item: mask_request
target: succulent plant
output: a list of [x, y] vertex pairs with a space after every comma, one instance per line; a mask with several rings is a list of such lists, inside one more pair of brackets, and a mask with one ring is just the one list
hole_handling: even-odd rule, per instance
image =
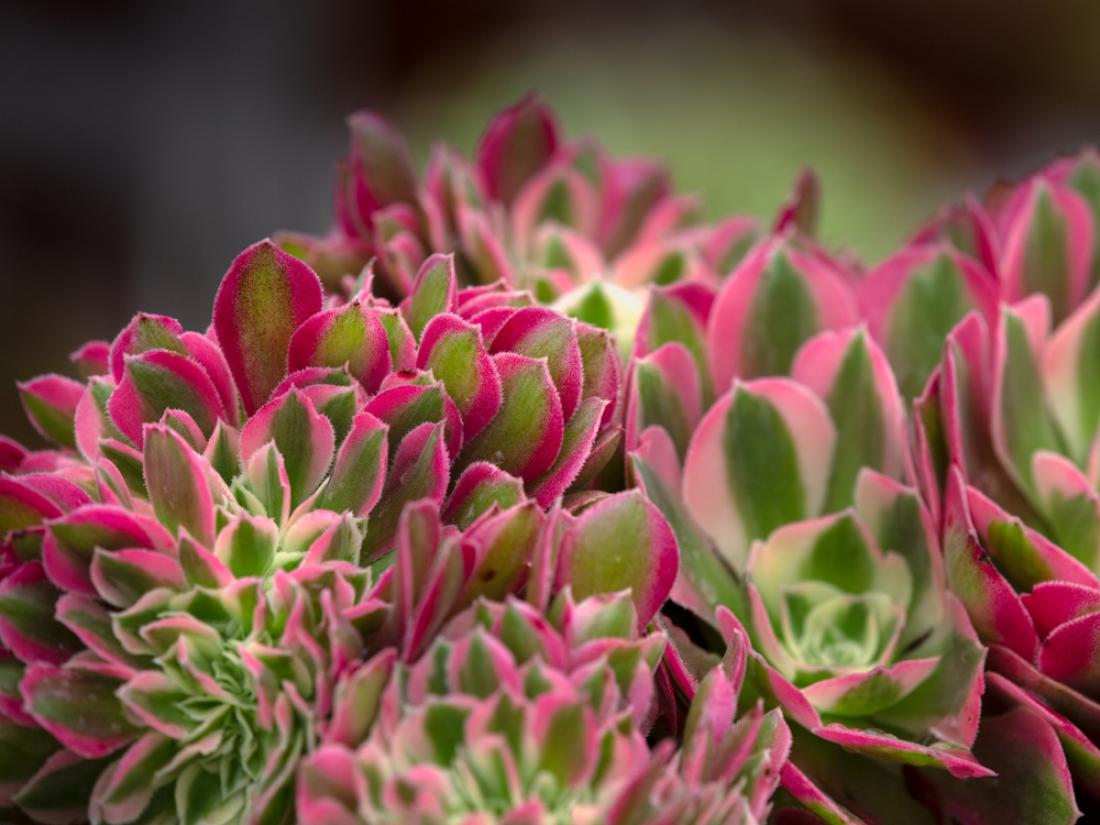
[[379, 279], [375, 290], [399, 301], [412, 291], [421, 262], [433, 253], [455, 253], [459, 281], [465, 285], [503, 284], [532, 291], [536, 298], [587, 322], [618, 333], [625, 353], [646, 296], [642, 290], [647, 284], [699, 279], [713, 283], [732, 266], [759, 232], [756, 220], [737, 216], [710, 226], [696, 221], [694, 199], [673, 193], [667, 171], [648, 159], [611, 157], [595, 140], [566, 141], [553, 112], [538, 98], [530, 95], [497, 114], [489, 123], [470, 161], [448, 145], [435, 147], [422, 179], [418, 179], [403, 136], [374, 112], [350, 117], [351, 151], [337, 171], [335, 227], [324, 237], [282, 232], [276, 241], [314, 267], [334, 292], [371, 261]]
[[[1100, 433], [1100, 410], [1092, 400], [1100, 325], [1100, 293], [1095, 292], [1051, 334], [1048, 299], [1040, 294], [1015, 305], [1002, 305], [992, 329], [981, 316], [971, 315], [950, 334], [943, 362], [918, 405], [919, 468], [923, 471], [929, 500], [939, 500], [944, 528], [944, 553], [949, 582], [970, 613], [980, 637], [989, 645], [990, 684], [998, 691], [1042, 716], [1057, 732], [1078, 787], [1097, 797], [1100, 792], [1097, 769], [1100, 743], [1100, 690], [1091, 675], [1095, 631], [1100, 625], [1094, 601], [1100, 587], [1100, 497], [1097, 480]], [[1072, 793], [1063, 782], [1062, 795]]]
[[[634, 454], [639, 481], [680, 526], [686, 578], [684, 602], [705, 617], [718, 607], [718, 622], [740, 630], [751, 642], [749, 661], [758, 694], [813, 737], [879, 761], [940, 767], [961, 778], [990, 774], [967, 751], [976, 739], [983, 653], [963, 608], [947, 591], [936, 526], [913, 487], [902, 484], [906, 452], [903, 406], [887, 360], [864, 329], [818, 333], [794, 353], [789, 376], [740, 380], [694, 423], [681, 465], [670, 431], [657, 423], [645, 431]], [[812, 760], [803, 760], [797, 730], [792, 762], [828, 786]], [[705, 554], [708, 545], [728, 564], [724, 588], [715, 587], [715, 561]], [[867, 804], [838, 785], [827, 790], [858, 812]], [[661, 373], [673, 387], [693, 361], [682, 351], [683, 366]], [[639, 363], [638, 369], [680, 346], [673, 342]], [[662, 410], [645, 414], [660, 421]], [[678, 423], [693, 416], [670, 417]]]
[[820, 184], [805, 171], [770, 226], [739, 216], [704, 224], [655, 162], [614, 158], [592, 140], [565, 141], [550, 109], [531, 96], [495, 116], [470, 159], [440, 146], [420, 178], [401, 134], [374, 113], [351, 117], [351, 152], [338, 168], [335, 227], [323, 238], [287, 233], [244, 250], [223, 277], [207, 331], [188, 331], [173, 317], [140, 313], [110, 341], [89, 341], [70, 357], [79, 379], [49, 373], [18, 385], [26, 416], [49, 447], [33, 450], [0, 435], [0, 819], [52, 823], [317, 823], [722, 825], [1067, 823], [1100, 807], [1100, 213], [1100, 159], [1091, 149], [944, 210], [873, 268], [816, 240]]
[[921, 394], [929, 377], [940, 362], [947, 334], [971, 311], [988, 318], [995, 316], [999, 299], [999, 286], [993, 274], [973, 257], [960, 252], [948, 242], [931, 241], [906, 246], [869, 271], [859, 287], [860, 305], [870, 331], [889, 358], [904, 398], [911, 399]]
[[662, 633], [639, 633], [638, 615], [627, 593], [574, 600], [566, 588], [544, 614], [524, 601], [478, 602], [453, 620], [420, 660], [394, 669], [384, 690], [371, 692], [371, 705], [357, 704], [356, 713], [372, 718], [368, 733], [350, 741], [342, 730], [303, 765], [299, 780], [299, 822], [309, 823], [584, 822], [653, 824], [686, 821], [711, 825], [762, 821], [791, 741], [781, 714], [755, 708], [736, 720], [738, 668], [715, 668], [698, 688], [677, 754], [666, 739], [652, 748], [645, 739], [657, 709], [656, 673], [666, 643]]
[[[80, 455], [111, 477], [123, 477], [118, 497], [146, 494], [141, 455], [143, 427], [170, 411], [183, 436], [201, 448], [228, 484], [242, 466], [263, 486], [264, 450], [273, 441], [282, 457], [291, 493], [280, 505], [292, 511], [308, 499], [323, 507], [372, 516], [366, 537], [369, 558], [387, 551], [403, 504], [422, 498], [447, 499], [449, 513], [466, 525], [494, 501], [507, 505], [528, 496], [547, 506], [569, 489], [582, 487], [616, 454], [620, 361], [608, 333], [533, 304], [528, 294], [491, 287], [458, 291], [451, 257], [435, 255], [423, 264], [413, 292], [398, 309], [363, 291], [347, 302], [323, 301], [317, 277], [301, 262], [264, 241], [241, 254], [229, 270], [217, 297], [211, 334], [187, 332], [172, 318], [139, 314], [111, 345], [107, 374], [92, 377], [78, 402], [64, 407], [37, 400], [58, 427], [72, 428]], [[48, 395], [39, 388], [48, 378], [32, 382], [40, 400]], [[252, 495], [275, 495], [279, 490], [269, 485]]]
[[644, 625], [663, 602], [676, 574], [676, 543], [660, 515], [635, 492], [606, 497], [574, 516], [559, 510], [547, 517], [534, 501], [489, 510], [464, 531], [442, 524], [438, 504], [426, 499], [403, 509], [395, 561], [385, 572], [363, 566], [364, 521], [355, 508], [325, 510], [326, 499], [315, 494], [290, 511], [293, 489], [278, 444], [269, 440], [228, 484], [207, 458], [174, 428], [180, 419], [168, 412], [161, 423], [144, 425], [142, 459], [149, 498], [102, 504], [59, 477], [4, 477], [4, 503], [34, 505], [36, 486], [73, 499], [74, 508], [31, 513], [36, 541], [25, 541], [0, 587], [0, 638], [6, 647], [4, 705], [13, 747], [42, 764], [11, 766], [14, 799], [25, 811], [46, 821], [75, 818], [86, 808], [95, 822], [286, 822], [291, 814], [296, 763], [317, 746], [321, 730], [340, 723], [354, 708], [332, 710], [365, 656], [393, 647], [410, 661], [420, 656], [449, 617], [477, 599], [502, 598], [521, 589], [542, 604], [564, 586], [593, 596], [626, 588], [630, 621]]
[[[334, 685], [364, 657], [395, 644], [408, 657], [420, 655], [450, 615], [480, 597], [500, 598], [521, 589], [544, 602], [566, 584], [582, 596], [630, 588], [643, 623], [661, 606], [677, 572], [676, 543], [659, 513], [636, 492], [580, 497], [578, 515], [560, 510], [561, 497], [584, 470], [593, 475], [615, 453], [619, 358], [608, 335], [502, 289], [457, 290], [450, 257], [429, 258], [406, 302], [394, 309], [365, 292], [324, 309], [320, 283], [304, 264], [264, 242], [235, 260], [218, 295], [210, 334], [187, 332], [172, 318], [139, 314], [111, 343], [86, 345], [74, 359], [89, 376], [85, 384], [55, 375], [21, 386], [29, 417], [60, 448], [35, 454], [5, 440], [0, 495], [3, 543], [0, 617], [5, 751], [21, 756], [4, 778], [6, 799], [44, 821], [78, 819], [85, 809], [96, 822], [283, 822], [291, 815], [296, 761], [315, 747], [332, 711]], [[432, 542], [410, 536], [413, 512]]]

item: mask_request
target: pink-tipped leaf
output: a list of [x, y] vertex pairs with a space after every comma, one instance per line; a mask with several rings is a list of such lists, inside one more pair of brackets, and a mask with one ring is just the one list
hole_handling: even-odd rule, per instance
[[340, 367], [347, 365], [349, 372], [359, 380], [368, 392], [375, 392], [393, 366], [386, 332], [375, 310], [356, 299], [345, 306], [320, 312], [310, 317], [297, 328], [290, 340], [287, 361], [288, 369], [292, 372], [309, 367]]
[[213, 327], [240, 394], [246, 413], [252, 414], [265, 402], [287, 372], [287, 356], [292, 335], [307, 319], [322, 308], [322, 288], [316, 274], [302, 262], [265, 240], [251, 246], [235, 259], [225, 276], [215, 299]]
[[675, 580], [679, 564], [678, 545], [674, 534], [660, 511], [637, 490], [609, 497], [585, 510], [569, 533], [569, 545], [558, 574], [569, 583], [576, 598], [581, 599], [597, 593], [612, 593], [629, 588], [638, 614], [639, 625], [644, 626], [666, 600]]

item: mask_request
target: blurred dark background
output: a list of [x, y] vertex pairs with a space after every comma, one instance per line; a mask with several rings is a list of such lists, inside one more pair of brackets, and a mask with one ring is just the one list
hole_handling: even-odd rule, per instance
[[489, 114], [531, 88], [539, 90], [557, 107], [569, 134], [597, 133], [614, 150], [666, 158], [682, 188], [702, 192], [710, 212], [772, 212], [802, 164], [817, 166], [825, 183], [825, 239], [853, 247], [871, 261], [885, 254], [943, 199], [967, 188], [984, 189], [996, 174], [1018, 175], [1052, 155], [1100, 139], [1100, 4], [1092, 0], [918, 0], [886, 3], [855, 0], [773, 0], [767, 3], [637, 0], [585, 4], [568, 0], [389, 3], [168, 3], [41, 0], [0, 6], [0, 432], [28, 438], [12, 381], [46, 371], [67, 371], [66, 354], [90, 337], [110, 337], [138, 308], [175, 315], [190, 327], [205, 328], [215, 287], [234, 254], [279, 227], [321, 231], [329, 224], [331, 171], [344, 146], [343, 115], [360, 107], [377, 108], [405, 127], [422, 160], [433, 136], [470, 148]]

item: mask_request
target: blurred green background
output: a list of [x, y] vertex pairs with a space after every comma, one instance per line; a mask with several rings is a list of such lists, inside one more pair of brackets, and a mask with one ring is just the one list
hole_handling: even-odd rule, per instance
[[344, 150], [343, 114], [366, 106], [386, 113], [407, 131], [421, 161], [436, 138], [470, 149], [491, 113], [528, 91], [537, 89], [557, 110], [569, 135], [595, 134], [615, 152], [654, 155], [668, 163], [680, 188], [701, 194], [707, 214], [772, 213], [802, 166], [815, 166], [824, 182], [823, 239], [874, 261], [890, 251], [941, 202], [968, 189], [984, 190], [997, 174], [1019, 175], [1051, 156], [1100, 138], [1100, 4], [1093, 0], [869, 2], [858, 0], [776, 0], [771, 3], [541, 0], [472, 2], [251, 4], [245, 2], [154, 4], [125, 0], [92, 4], [45, 0], [0, 6], [0, 84], [6, 107], [0, 134], [0, 431], [29, 439], [11, 382], [46, 370], [66, 371], [66, 354], [89, 337], [109, 337], [138, 309], [176, 315], [188, 326], [205, 329], [216, 284], [236, 251], [280, 227], [322, 232], [330, 221], [332, 165]]
[[681, 190], [699, 193], [708, 216], [742, 212], [769, 216], [786, 195], [799, 168], [811, 165], [823, 180], [826, 202], [822, 231], [827, 242], [847, 245], [871, 258], [887, 253], [915, 223], [953, 192], [959, 178], [977, 163], [971, 148], [923, 105], [909, 98], [866, 57], [836, 51], [773, 31], [745, 29], [725, 33], [677, 22], [671, 26], [602, 28], [569, 38], [559, 33], [501, 44], [475, 67], [452, 78], [443, 68], [446, 58], [426, 67], [397, 115], [408, 126], [423, 157], [426, 141], [436, 134], [446, 135], [465, 149], [475, 145], [485, 113], [535, 87], [557, 108], [570, 134], [595, 134], [617, 153], [654, 155], [665, 160]]

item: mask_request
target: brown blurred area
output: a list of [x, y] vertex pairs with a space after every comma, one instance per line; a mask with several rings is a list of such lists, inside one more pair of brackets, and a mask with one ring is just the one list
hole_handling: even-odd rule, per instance
[[859, 0], [782, 0], [757, 4], [733, 2], [477, 2], [244, 4], [44, 1], [0, 5], [0, 431], [32, 441], [12, 386], [15, 379], [68, 368], [66, 354], [88, 338], [110, 337], [138, 308], [177, 316], [189, 327], [205, 328], [215, 286], [235, 252], [281, 226], [320, 231], [328, 224], [331, 169], [344, 144], [343, 115], [367, 106], [395, 116], [422, 151], [434, 133], [468, 146], [490, 113], [525, 88], [543, 89], [571, 130], [605, 132], [612, 150], [652, 152], [684, 165], [682, 184], [700, 188], [714, 210], [766, 210], [803, 162], [819, 163], [826, 171], [826, 210], [836, 204], [836, 235], [872, 256], [882, 254], [946, 193], [985, 186], [995, 173], [1020, 174], [1052, 154], [1100, 139], [1100, 4], [1094, 0], [866, 2]]

